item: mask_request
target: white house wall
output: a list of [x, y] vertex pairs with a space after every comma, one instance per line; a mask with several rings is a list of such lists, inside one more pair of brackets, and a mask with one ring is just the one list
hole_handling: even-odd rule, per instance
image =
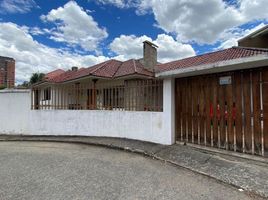
[[10, 91], [0, 92], [0, 134], [12, 134], [35, 135], [62, 135], [85, 136], [116, 137], [134, 139], [158, 143], [165, 144], [172, 144], [174, 141], [172, 111], [174, 105], [170, 102], [174, 95], [172, 93], [173, 82], [168, 80], [164, 82], [164, 96], [167, 95], [164, 99], [164, 112], [130, 111], [88, 110], [31, 110], [31, 100], [30, 91]]

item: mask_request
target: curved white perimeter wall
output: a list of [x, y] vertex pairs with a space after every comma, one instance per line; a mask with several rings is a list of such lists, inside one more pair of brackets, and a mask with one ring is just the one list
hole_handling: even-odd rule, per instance
[[166, 80], [164, 83], [164, 112], [109, 111], [99, 110], [94, 111], [82, 110], [30, 110], [30, 92], [26, 90], [0, 91], [0, 134], [11, 134], [34, 135], [64, 135], [87, 136], [114, 137], [128, 138], [164, 144], [170, 144], [174, 143], [174, 117], [173, 96], [172, 92], [174, 84], [172, 80]]

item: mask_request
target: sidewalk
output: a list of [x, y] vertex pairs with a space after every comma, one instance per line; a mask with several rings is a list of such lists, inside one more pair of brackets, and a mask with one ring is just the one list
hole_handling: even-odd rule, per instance
[[264, 197], [268, 197], [268, 162], [253, 161], [248, 159], [217, 153], [198, 149], [193, 147], [176, 144], [169, 146], [133, 140], [114, 138], [83, 137], [59, 136], [16, 136], [0, 135], [0, 141], [24, 141], [22, 140], [31, 141], [40, 141], [63, 142], [68, 142], [101, 146], [112, 148], [119, 149], [142, 154], [157, 159], [182, 167], [189, 169], [193, 171], [216, 179], [253, 193], [258, 194]]

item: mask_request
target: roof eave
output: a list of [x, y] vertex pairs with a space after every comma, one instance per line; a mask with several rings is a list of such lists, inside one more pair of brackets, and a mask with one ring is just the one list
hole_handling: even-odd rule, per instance
[[251, 57], [235, 59], [227, 61], [223, 61], [215, 63], [190, 67], [176, 69], [174, 70], [169, 70], [161, 72], [156, 73], [156, 77], [161, 78], [165, 78], [172, 77], [176, 78], [193, 76], [200, 75], [216, 73], [231, 71], [238, 70], [268, 66], [268, 55], [259, 55], [257, 56], [251, 56]]
[[35, 83], [30, 86], [32, 87], [41, 86], [46, 84], [50, 84], [53, 83], [53, 82], [45, 80], [44, 81], [40, 81]]

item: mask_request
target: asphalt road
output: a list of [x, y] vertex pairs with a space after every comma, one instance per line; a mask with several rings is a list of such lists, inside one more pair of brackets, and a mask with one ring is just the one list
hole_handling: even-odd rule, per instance
[[215, 199], [219, 200], [223, 199], [234, 200], [261, 199], [259, 198], [239, 191], [235, 188], [218, 182], [213, 179], [200, 175], [184, 169], [175, 167], [165, 163], [147, 158], [140, 155], [104, 148], [84, 145], [60, 143], [34, 142], [0, 142], [0, 199], [24, 200], [39, 199], [45, 200], [60, 199], [64, 200], [75, 199], [79, 200], [86, 199], [120, 199], [124, 200], [131, 199], [185, 199], [189, 200], [194, 199]]

